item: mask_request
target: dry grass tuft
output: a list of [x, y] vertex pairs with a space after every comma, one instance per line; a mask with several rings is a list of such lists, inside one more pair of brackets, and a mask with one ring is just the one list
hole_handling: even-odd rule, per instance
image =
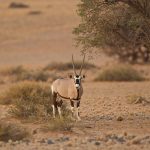
[[116, 66], [109, 68], [107, 68], [100, 73], [95, 79], [95, 81], [141, 81], [145, 79], [136, 71], [136, 70], [129, 66], [121, 65], [120, 66]]
[[0, 74], [4, 76], [7, 76], [12, 77], [12, 81], [14, 82], [19, 81], [29, 80], [30, 81], [44, 81], [44, 82], [48, 80], [52, 75], [51, 75], [48, 73], [41, 70], [37, 70], [35, 71], [26, 69], [22, 66], [16, 66], [18, 67], [13, 67], [7, 68], [3, 70], [0, 71]]
[[12, 67], [6, 68], [2, 70], [0, 70], [0, 74], [2, 75], [9, 76], [18, 75], [24, 73], [28, 72], [27, 71], [24, 67], [23, 69], [23, 66], [18, 66], [16, 67]]
[[9, 6], [9, 8], [16, 8], [14, 9], [19, 8], [29, 8], [29, 5], [22, 3], [12, 2]]
[[40, 11], [31, 11], [27, 14], [32, 15], [39, 15], [43, 13]]
[[26, 72], [22, 72], [21, 74], [17, 74], [16, 77], [16, 81], [22, 81], [26, 80], [33, 81], [42, 81], [46, 82], [49, 78], [50, 75], [49, 74], [42, 71], [34, 71], [28, 72], [30, 71]]
[[[11, 108], [9, 112], [12, 116], [23, 119], [34, 120], [39, 120], [46, 121], [51, 119], [52, 117], [52, 106], [51, 108], [52, 102], [52, 98], [50, 86], [49, 84], [43, 83], [33, 82], [25, 81], [14, 85], [8, 89], [8, 90], [1, 94], [0, 99], [0, 104], [9, 105], [11, 104]], [[66, 108], [66, 104], [63, 104], [62, 111], [64, 118], [68, 117], [70, 113], [70, 111]]]
[[30, 136], [28, 131], [24, 128], [15, 124], [12, 124], [0, 121], [0, 141], [8, 142], [9, 140], [16, 141], [22, 140]]
[[[49, 71], [53, 70], [57, 70], [62, 71], [71, 70], [72, 68], [72, 63], [70, 62], [66, 63], [62, 63], [52, 62], [54, 63], [48, 64], [45, 68], [44, 66], [43, 70], [51, 70]], [[84, 66], [86, 66], [83, 68], [88, 69], [97, 68], [95, 65], [85, 62]], [[77, 69], [81, 69], [80, 68], [82, 64], [82, 62], [76, 62], [75, 64], [75, 68]]]
[[66, 116], [60, 119], [61, 118], [55, 118], [55, 119], [50, 121], [48, 127], [49, 130], [54, 131], [71, 131], [72, 127], [73, 127], [74, 123], [71, 119], [72, 118], [70, 118]]
[[46, 118], [49, 114], [50, 116], [52, 111], [51, 108], [51, 103], [52, 103], [50, 86], [47, 84], [26, 81], [26, 82], [19, 83], [15, 85], [11, 86], [9, 90], [4, 92], [0, 97], [1, 103], [6, 104], [12, 104], [13, 107], [12, 107], [10, 112], [13, 116], [24, 119], [41, 118], [46, 119]]
[[145, 97], [137, 95], [130, 95], [132, 96], [127, 96], [127, 103], [130, 104], [138, 104], [143, 103], [141, 104], [150, 103]]

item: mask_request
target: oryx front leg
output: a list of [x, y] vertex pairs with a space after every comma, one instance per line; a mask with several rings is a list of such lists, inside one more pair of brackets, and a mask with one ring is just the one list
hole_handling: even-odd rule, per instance
[[75, 111], [75, 115], [78, 121], [82, 120], [81, 119], [79, 115], [79, 111], [80, 101], [76, 101], [74, 102], [75, 104], [75, 109], [76, 107]]
[[71, 108], [70, 108], [72, 113], [72, 117], [74, 117], [74, 101], [72, 100], [70, 100]]
[[60, 97], [57, 97], [56, 101], [57, 103], [58, 113], [60, 118], [62, 118], [61, 108], [62, 106], [63, 101], [62, 100]]

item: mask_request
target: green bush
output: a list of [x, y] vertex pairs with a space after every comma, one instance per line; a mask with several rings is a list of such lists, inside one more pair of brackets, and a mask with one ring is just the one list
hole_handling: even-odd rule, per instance
[[121, 65], [119, 66], [114, 66], [110, 68], [107, 68], [100, 73], [95, 79], [95, 81], [141, 81], [145, 79], [136, 71], [136, 70], [129, 66], [125, 66]]
[[8, 142], [10, 140], [14, 141], [23, 140], [23, 139], [28, 137], [30, 136], [28, 131], [24, 128], [15, 124], [12, 124], [4, 122], [1, 121], [0, 124], [0, 141]]
[[150, 0], [81, 0], [78, 6], [78, 14], [81, 18], [80, 24], [75, 28], [73, 32], [76, 36], [76, 43], [82, 48], [84, 52], [94, 53], [96, 49], [97, 50], [104, 53], [109, 56], [114, 56], [118, 59], [125, 62], [136, 63], [146, 63], [150, 62], [150, 46], [149, 42], [150, 36], [150, 27], [149, 29], [150, 23]]

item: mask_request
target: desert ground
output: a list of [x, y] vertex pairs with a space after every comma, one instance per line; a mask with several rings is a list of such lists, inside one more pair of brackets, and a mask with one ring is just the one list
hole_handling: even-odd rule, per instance
[[[0, 150], [47, 150], [51, 149], [66, 150], [76, 149], [95, 150], [99, 149], [106, 150], [150, 150], [150, 96], [149, 92], [150, 86], [150, 81], [130, 82], [96, 82], [92, 80], [102, 68], [110, 64], [111, 66], [113, 61], [102, 54], [98, 56], [94, 56], [94, 60], [89, 60], [89, 62], [98, 66], [99, 68], [88, 70], [86, 73], [86, 78], [83, 84], [84, 89], [84, 93], [81, 101], [80, 114], [82, 120], [74, 123], [74, 125], [71, 131], [58, 131], [42, 130], [44, 124], [35, 122], [28, 122], [24, 120], [19, 120], [9, 115], [9, 105], [0, 105], [0, 120], [1, 122], [5, 121], [23, 125], [32, 133], [34, 133], [31, 138], [24, 140], [14, 142], [10, 140], [7, 142], [0, 141]], [[30, 6], [27, 8], [9, 8], [10, 2], [21, 2], [17, 0], [12, 1], [8, 0], [1, 0], [0, 11], [0, 59], [0, 69], [4, 69], [9, 67], [13, 67], [21, 65], [29, 68], [36, 69], [43, 67], [49, 63], [56, 62], [69, 62], [71, 59], [71, 55], [74, 54], [76, 60], [82, 59], [79, 47], [75, 47], [74, 35], [72, 33], [73, 28], [79, 24], [80, 20], [76, 13], [77, 5], [80, 0], [70, 0], [69, 2], [65, 0], [35, 0], [20, 1]], [[142, 101], [138, 103], [129, 103], [128, 97], [131, 97], [135, 95], [139, 95], [146, 98], [147, 101]], [[15, 82], [11, 83], [6, 78], [5, 81], [0, 84], [0, 93], [8, 89], [12, 85], [16, 84]], [[138, 65], [134, 65], [135, 68], [150, 77], [149, 65], [142, 66]], [[67, 76], [68, 72], [66, 71], [57, 71], [53, 71], [60, 76]]]

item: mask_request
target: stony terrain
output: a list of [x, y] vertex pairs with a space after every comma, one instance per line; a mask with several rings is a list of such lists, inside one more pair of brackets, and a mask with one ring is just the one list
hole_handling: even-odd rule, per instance
[[[1, 142], [0, 144], [3, 149], [51, 149], [95, 149], [99, 148], [104, 149], [139, 149], [143, 149], [148, 150], [150, 147], [150, 108], [149, 110], [150, 105], [149, 103], [129, 104], [126, 96], [137, 94], [144, 95], [145, 97], [149, 97], [148, 91], [150, 87], [150, 82], [120, 83], [104, 83], [106, 82], [99, 83], [89, 82], [84, 84], [85, 92], [81, 104], [81, 113], [82, 121], [76, 123], [71, 132], [53, 132], [47, 131], [46, 133], [41, 130], [37, 130], [37, 133], [32, 136], [34, 137], [30, 140], [14, 142], [10, 140], [7, 144]], [[3, 113], [7, 110], [1, 105], [1, 117], [8, 116]], [[33, 130], [37, 126], [32, 125]], [[27, 126], [31, 126], [31, 124], [27, 124]], [[120, 117], [122, 119], [117, 119]]]

